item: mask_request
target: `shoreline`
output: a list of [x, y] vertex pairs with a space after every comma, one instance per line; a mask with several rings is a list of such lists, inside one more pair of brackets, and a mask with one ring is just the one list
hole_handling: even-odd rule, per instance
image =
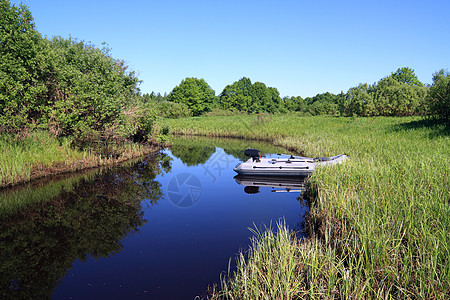
[[[264, 233], [257, 237], [258, 242], [238, 254], [246, 260], [241, 260], [237, 271], [221, 280], [221, 288], [214, 287], [211, 299], [224, 299], [257, 298], [263, 295], [270, 299], [315, 297], [324, 298], [390, 298], [445, 298], [450, 288], [450, 270], [448, 262], [448, 236], [450, 221], [448, 213], [449, 179], [450, 161], [446, 155], [450, 145], [448, 130], [443, 125], [426, 122], [416, 117], [339, 118], [325, 117], [300, 117], [279, 115], [266, 122], [258, 124], [254, 116], [226, 117], [203, 117], [176, 119], [169, 121], [172, 133], [183, 135], [194, 135], [211, 137], [220, 136], [264, 140], [305, 156], [328, 156], [340, 153], [347, 153], [352, 157], [347, 163], [331, 168], [320, 168], [308, 180], [307, 189], [311, 194], [310, 211], [305, 222], [308, 239], [302, 243], [292, 242], [294, 250], [280, 254], [271, 250], [290, 246], [288, 234], [281, 245], [273, 235]], [[296, 272], [287, 278], [276, 271], [284, 266], [277, 263], [291, 262], [285, 267]], [[270, 256], [273, 264], [266, 260]]]
[[163, 149], [163, 145], [148, 145], [138, 144], [138, 149], [126, 149], [119, 158], [104, 158], [97, 156], [84, 159], [79, 159], [68, 162], [55, 161], [51, 166], [37, 164], [31, 167], [30, 175], [22, 174], [16, 176], [14, 180], [7, 182], [0, 182], [0, 191], [10, 188], [14, 188], [22, 186], [34, 181], [46, 178], [51, 178], [55, 176], [74, 173], [82, 171], [104, 167], [109, 167], [122, 164], [130, 160], [139, 158]]

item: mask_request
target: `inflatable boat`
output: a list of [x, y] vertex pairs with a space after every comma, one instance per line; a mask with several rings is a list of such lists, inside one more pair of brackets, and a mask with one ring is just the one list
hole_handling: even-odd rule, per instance
[[282, 155], [288, 157], [268, 158], [261, 157], [259, 150], [255, 149], [247, 149], [244, 153], [245, 155], [250, 157], [247, 161], [239, 163], [234, 169], [234, 171], [241, 175], [284, 176], [307, 176], [313, 173], [317, 166], [332, 165], [341, 163], [347, 159], [347, 155], [343, 154], [330, 157], [319, 157], [315, 158], [287, 155]]

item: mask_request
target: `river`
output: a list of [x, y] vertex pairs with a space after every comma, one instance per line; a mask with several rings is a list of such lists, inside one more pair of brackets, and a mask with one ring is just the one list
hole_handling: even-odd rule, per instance
[[271, 179], [257, 183], [247, 178], [236, 177], [233, 167], [245, 158], [242, 151], [248, 147], [257, 148], [268, 155], [284, 151], [271, 145], [252, 141], [239, 140], [173, 137], [171, 147], [142, 159], [119, 167], [89, 171], [44, 182], [35, 182], [24, 187], [6, 190], [0, 194], [0, 256], [0, 296], [7, 299], [38, 298], [72, 299], [193, 299], [197, 296], [205, 297], [208, 288], [220, 283], [220, 276], [233, 269], [234, 258], [238, 251], [247, 249], [252, 234], [249, 228], [273, 226], [280, 220], [285, 220], [288, 226], [301, 234], [303, 219], [309, 209], [301, 195], [302, 181], [296, 178], [293, 187], [285, 188], [286, 182], [275, 182]]

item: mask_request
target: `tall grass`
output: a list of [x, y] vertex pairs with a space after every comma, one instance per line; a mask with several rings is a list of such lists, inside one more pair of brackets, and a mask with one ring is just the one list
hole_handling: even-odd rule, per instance
[[301, 253], [284, 222], [279, 222], [275, 232], [270, 228], [263, 230], [257, 228], [251, 229], [254, 234], [251, 240], [251, 244], [247, 252], [239, 252], [237, 259], [237, 269], [233, 276], [230, 280], [222, 279], [222, 291], [213, 297], [215, 298], [222, 297], [230, 299], [291, 299], [299, 294], [300, 288], [303, 284], [303, 279], [301, 275], [303, 271], [301, 264], [299, 264]]
[[350, 160], [342, 165], [318, 169], [308, 180], [309, 192], [316, 195], [311, 206], [308, 223], [310, 239], [299, 247], [301, 254], [298, 259], [308, 265], [308, 272], [300, 275], [305, 282], [298, 288], [298, 295], [325, 298], [357, 298], [361, 297], [380, 298], [448, 298], [450, 294], [450, 194], [449, 190], [450, 150], [449, 129], [442, 125], [433, 124], [416, 118], [350, 118], [275, 116], [268, 120], [260, 120], [255, 116], [232, 116], [173, 120], [170, 125], [175, 133], [242, 137], [267, 140], [307, 156], [327, 156], [342, 153], [349, 154]]
[[27, 137], [18, 139], [16, 136], [5, 134], [0, 135], [0, 182], [2, 186], [14, 184], [18, 182], [25, 181], [30, 178], [33, 170], [49, 167], [56, 163], [65, 164], [74, 160], [82, 159], [86, 159], [88, 154], [74, 150], [68, 145], [68, 141], [62, 141], [61, 143], [49, 135], [47, 132], [36, 132]]
[[123, 146], [123, 152], [120, 159], [109, 159], [95, 154], [90, 151], [81, 151], [71, 147], [71, 141], [68, 139], [56, 139], [45, 131], [36, 131], [25, 137], [17, 138], [16, 136], [8, 134], [0, 134], [0, 187], [2, 187], [28, 181], [31, 179], [50, 175], [54, 173], [67, 172], [91, 167], [102, 166], [140, 156], [149, 151], [146, 147], [138, 144], [132, 144]]

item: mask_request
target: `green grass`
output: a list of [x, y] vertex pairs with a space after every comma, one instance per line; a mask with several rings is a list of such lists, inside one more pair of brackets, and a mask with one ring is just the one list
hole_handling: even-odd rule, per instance
[[68, 141], [60, 143], [46, 132], [34, 132], [31, 136], [22, 139], [18, 139], [14, 136], [5, 134], [0, 135], [0, 182], [2, 186], [7, 185], [12, 185], [19, 182], [28, 180], [31, 176], [33, 169], [50, 167], [56, 163], [65, 164], [72, 161], [86, 159], [89, 154], [74, 150], [69, 146]]
[[260, 298], [273, 299], [291, 299], [297, 296], [301, 295], [300, 289], [304, 284], [302, 276], [303, 270], [301, 264], [297, 263], [301, 260], [301, 252], [295, 240], [293, 240], [287, 226], [280, 222], [277, 226], [276, 233], [270, 228], [266, 228], [266, 230], [252, 229], [254, 235], [251, 239], [251, 245], [246, 253], [240, 252], [237, 258], [237, 270], [234, 275], [230, 280], [222, 279], [222, 290], [215, 295], [215, 298], [246, 299], [256, 299]]
[[[327, 156], [346, 152], [350, 158], [345, 164], [317, 170], [308, 180], [309, 192], [316, 194], [308, 218], [309, 240], [299, 245], [296, 260], [304, 272], [300, 274], [302, 283], [293, 295], [318, 298], [439, 298], [450, 297], [450, 194], [449, 190], [450, 150], [449, 128], [416, 118], [363, 118], [299, 117], [287, 116], [245, 116], [205, 117], [170, 120], [171, 131], [180, 134], [194, 134], [212, 136], [229, 136], [266, 140], [306, 156]], [[225, 282], [223, 287], [227, 292], [223, 298], [271, 299], [266, 289], [254, 292], [248, 297], [241, 293], [242, 283], [234, 286], [236, 294], [228, 293], [230, 284]], [[240, 276], [238, 271], [228, 283]], [[285, 259], [285, 254], [279, 254], [279, 260]], [[257, 282], [267, 280], [254, 277]], [[266, 272], [270, 278], [274, 272]], [[247, 264], [237, 269], [248, 268]]]
[[119, 159], [108, 159], [95, 154], [90, 151], [81, 151], [73, 148], [69, 139], [56, 139], [45, 131], [37, 131], [24, 138], [17, 138], [16, 136], [8, 134], [0, 134], [0, 187], [13, 185], [31, 180], [31, 179], [51, 175], [55, 173], [76, 171], [81, 169], [100, 166], [109, 165], [118, 161], [122, 161], [142, 155], [149, 150], [138, 144], [132, 144], [123, 146], [123, 153]]

